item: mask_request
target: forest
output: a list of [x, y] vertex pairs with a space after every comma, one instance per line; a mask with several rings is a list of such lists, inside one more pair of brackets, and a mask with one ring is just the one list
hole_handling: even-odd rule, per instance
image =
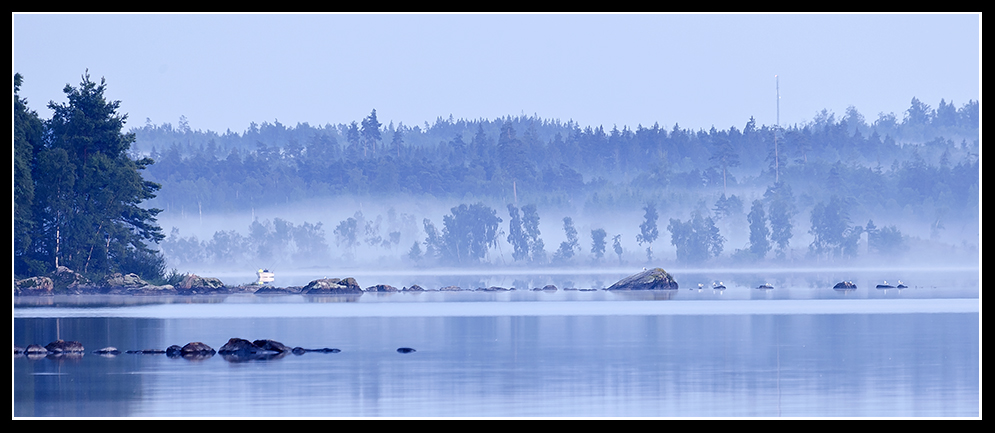
[[180, 269], [287, 267], [431, 266], [603, 266], [657, 263], [690, 266], [822, 264], [915, 259], [934, 254], [953, 260], [977, 260], [980, 213], [980, 103], [971, 100], [959, 107], [942, 99], [935, 108], [913, 97], [902, 115], [881, 113], [870, 122], [852, 105], [841, 117], [824, 109], [803, 125], [759, 125], [751, 117], [739, 128], [697, 130], [659, 125], [605, 128], [531, 116], [471, 120], [441, 117], [417, 126], [380, 122], [376, 108], [347, 123], [287, 126], [278, 121], [253, 123], [242, 133], [192, 130], [183, 116], [176, 125], [146, 122], [128, 131], [127, 160], [136, 161], [147, 184], [159, 186], [140, 203], [155, 212], [168, 233], [146, 236], [143, 243], [169, 266]]

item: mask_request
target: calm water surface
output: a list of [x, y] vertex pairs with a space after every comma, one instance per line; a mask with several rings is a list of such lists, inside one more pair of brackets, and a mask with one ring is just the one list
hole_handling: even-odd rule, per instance
[[[812, 274], [779, 276], [773, 290], [759, 290], [733, 279], [724, 290], [688, 288], [666, 293], [618, 293], [605, 291], [404, 293], [344, 297], [250, 296], [151, 298], [121, 297], [57, 297], [15, 300], [14, 345], [45, 344], [57, 338], [82, 342], [89, 353], [77, 358], [13, 358], [14, 417], [980, 417], [979, 273], [970, 271], [905, 279], [910, 289], [874, 290], [875, 274], [857, 277], [858, 289], [847, 293], [808, 285], [807, 281], [830, 278]], [[195, 360], [154, 355], [99, 356], [88, 351], [112, 345], [122, 350], [157, 349], [198, 340], [218, 349], [231, 337], [278, 340], [292, 347], [341, 349], [340, 353], [291, 354], [275, 359], [232, 362], [219, 355]], [[711, 275], [675, 275], [679, 280], [707, 280]], [[414, 353], [397, 353], [399, 347], [414, 347]]]

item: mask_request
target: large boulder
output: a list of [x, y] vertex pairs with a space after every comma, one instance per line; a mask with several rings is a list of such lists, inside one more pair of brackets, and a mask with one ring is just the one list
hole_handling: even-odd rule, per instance
[[136, 274], [132, 273], [125, 274], [119, 273], [113, 273], [106, 276], [104, 281], [107, 286], [111, 288], [129, 288], [140, 287], [149, 284]]
[[836, 284], [833, 288], [833, 289], [838, 290], [854, 290], [858, 287], [855, 284], [850, 281], [844, 281]]
[[14, 290], [15, 295], [48, 295], [57, 293], [78, 294], [88, 291], [92, 291], [95, 286], [79, 273], [75, 272], [64, 266], [58, 266], [55, 270], [44, 276], [38, 276], [15, 281]]
[[45, 347], [48, 352], [56, 354], [63, 353], [80, 353], [84, 352], [84, 347], [79, 341], [65, 341], [60, 339], [50, 343]]
[[225, 286], [219, 279], [210, 277], [202, 277], [192, 274], [185, 276], [181, 282], [175, 287], [179, 293], [186, 294], [195, 294], [218, 293], [228, 292]]
[[168, 284], [160, 286], [149, 284], [137, 287], [130, 287], [125, 290], [125, 293], [133, 295], [146, 295], [150, 296], [169, 295], [173, 295], [178, 293], [174, 286]]
[[54, 284], [54, 290], [61, 293], [66, 292], [76, 294], [93, 289], [93, 284], [82, 275], [64, 266], [58, 266], [54, 271], [48, 274]]
[[181, 357], [194, 360], [210, 358], [217, 352], [208, 345], [201, 342], [192, 342], [180, 347], [174, 344], [165, 350], [168, 357]]
[[355, 293], [360, 294], [364, 292], [353, 277], [343, 279], [333, 278], [320, 279], [312, 281], [300, 291], [305, 294], [351, 294]]
[[389, 285], [383, 284], [377, 284], [379, 285], [371, 286], [364, 290], [367, 292], [398, 292], [397, 288]]
[[38, 276], [15, 281], [14, 286], [14, 295], [53, 295], [54, 283], [50, 277]]
[[249, 354], [254, 352], [258, 349], [251, 341], [239, 338], [231, 338], [231, 339], [220, 348], [219, 347], [218, 353], [223, 355], [228, 354]]
[[231, 338], [227, 343], [218, 350], [218, 353], [223, 356], [226, 360], [234, 362], [265, 359], [273, 359], [281, 357], [292, 352], [292, 349], [277, 341], [265, 339], [257, 340], [251, 342], [245, 339], [239, 338]]
[[106, 276], [103, 281], [101, 292], [113, 294], [148, 295], [172, 295], [177, 293], [176, 289], [170, 284], [159, 286], [151, 284], [145, 281], [139, 276], [133, 273], [124, 274], [120, 273], [113, 273]]
[[257, 347], [263, 350], [269, 351], [280, 352], [290, 352], [292, 349], [280, 342], [268, 339], [260, 339], [258, 340], [254, 340], [252, 344]]
[[270, 294], [277, 295], [296, 294], [300, 294], [303, 288], [300, 286], [280, 287], [270, 286], [259, 286], [255, 286], [254, 294], [263, 295]]
[[678, 284], [671, 275], [661, 268], [655, 268], [646, 270], [623, 279], [610, 286], [607, 290], [678, 290]]

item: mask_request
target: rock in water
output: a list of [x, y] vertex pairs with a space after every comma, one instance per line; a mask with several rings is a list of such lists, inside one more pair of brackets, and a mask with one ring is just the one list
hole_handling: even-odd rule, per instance
[[349, 277], [344, 279], [333, 278], [329, 279], [320, 279], [312, 281], [302, 289], [302, 293], [307, 294], [362, 294], [363, 290], [359, 286], [354, 278]]
[[213, 355], [215, 352], [215, 350], [209, 346], [201, 342], [192, 342], [183, 346], [180, 350], [180, 354], [183, 356], [206, 355]]
[[257, 347], [251, 342], [245, 339], [239, 338], [232, 338], [217, 351], [222, 355], [231, 354], [240, 354], [247, 355], [256, 351]]
[[399, 353], [405, 354], [415, 352], [416, 350], [412, 348], [402, 347], [400, 348], [398, 348], [397, 351]]
[[44, 347], [51, 353], [80, 353], [84, 351], [83, 345], [77, 341], [71, 341], [55, 340]]
[[610, 286], [607, 290], [678, 290], [678, 284], [669, 273], [660, 268], [653, 268], [625, 278]]
[[252, 344], [262, 350], [266, 351], [281, 352], [279, 353], [288, 352], [293, 350], [282, 343], [273, 340], [265, 339], [261, 339], [259, 340], [255, 340]]

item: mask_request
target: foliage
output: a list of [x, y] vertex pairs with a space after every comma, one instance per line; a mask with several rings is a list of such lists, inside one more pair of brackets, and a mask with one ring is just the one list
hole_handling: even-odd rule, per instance
[[607, 232], [602, 228], [591, 230], [592, 243], [591, 252], [594, 256], [595, 262], [600, 262], [603, 258], [605, 253]]
[[768, 220], [770, 224], [770, 241], [777, 245], [777, 254], [779, 258], [783, 258], [788, 247], [792, 236], [791, 230], [792, 228], [791, 220], [795, 211], [794, 200], [790, 186], [786, 185], [782, 182], [767, 188], [764, 194], [764, 199], [767, 203], [768, 209]]
[[619, 264], [622, 264], [622, 259], [623, 249], [621, 245], [621, 234], [618, 234], [613, 237], [613, 250], [619, 258]]
[[19, 74], [14, 75], [14, 189], [13, 193], [14, 205], [14, 275], [35, 275], [43, 273], [44, 263], [33, 257], [32, 250], [34, 248], [32, 235], [37, 229], [34, 212], [35, 192], [35, 185], [32, 173], [36, 158], [35, 153], [43, 147], [44, 125], [37, 113], [27, 108], [27, 101], [18, 96], [23, 77]]
[[704, 262], [710, 257], [716, 257], [722, 252], [724, 240], [711, 217], [703, 217], [700, 211], [694, 211], [687, 222], [683, 222], [679, 219], [670, 219], [667, 229], [671, 234], [671, 242], [676, 248], [678, 261], [688, 264], [696, 264]]
[[[155, 197], [160, 185], [143, 179], [141, 172], [154, 162], [148, 157], [133, 159], [127, 154], [135, 138], [134, 133], [123, 133], [126, 116], [117, 112], [121, 102], [105, 100], [106, 82], [94, 83], [86, 72], [78, 88], [68, 85], [63, 89], [69, 102], [62, 103], [50, 102], [48, 107], [53, 110], [53, 117], [42, 124], [44, 140], [39, 140], [38, 121], [16, 94], [22, 80], [15, 74], [15, 169], [33, 168], [30, 174], [16, 171], [15, 204], [19, 205], [15, 214], [15, 252], [21, 253], [15, 263], [20, 265], [20, 272], [40, 273], [63, 265], [83, 274], [101, 275], [111, 272], [132, 272], [131, 267], [142, 266], [142, 272], [157, 272], [155, 254], [148, 244], [160, 242], [164, 237], [155, 219], [160, 209], [141, 207], [142, 203]], [[30, 212], [26, 209], [31, 198]]]
[[571, 217], [563, 217], [563, 227], [567, 240], [562, 242], [561, 243], [559, 249], [554, 254], [554, 261], [562, 263], [572, 258], [574, 254], [574, 250], [580, 250], [578, 237], [578, 233], [573, 224], [573, 221]]
[[751, 210], [747, 217], [750, 228], [750, 244], [749, 251], [757, 258], [762, 258], [770, 251], [771, 247], [769, 240], [770, 231], [767, 226], [767, 217], [763, 208], [763, 203], [759, 200], [755, 200], [751, 206]]
[[809, 248], [811, 253], [818, 257], [831, 259], [856, 256], [857, 250], [857, 244], [860, 236], [863, 231], [863, 226], [850, 226], [849, 205], [843, 198], [833, 195], [827, 203], [820, 202], [813, 207], [811, 214], [811, 228], [809, 232], [815, 237]]
[[906, 246], [901, 232], [896, 226], [892, 225], [878, 229], [874, 224], [872, 220], [869, 220], [864, 229], [868, 234], [868, 246], [870, 250], [876, 253], [884, 255], [894, 255], [903, 252]]
[[496, 216], [496, 211], [481, 203], [469, 205], [462, 204], [451, 209], [451, 214], [444, 216], [443, 221], [444, 226], [442, 231], [443, 255], [445, 259], [451, 263], [460, 265], [478, 262], [485, 257], [488, 248], [496, 246], [498, 226], [502, 219]]
[[650, 244], [647, 247], [647, 260], [652, 261], [652, 255], [651, 244], [658, 238], [659, 232], [657, 226], [658, 214], [654, 203], [648, 203], [643, 207], [644, 213], [644, 221], [639, 225], [640, 232], [637, 236], [637, 242], [641, 245], [644, 243]]
[[336, 245], [350, 250], [359, 244], [358, 233], [358, 220], [354, 217], [350, 217], [345, 220], [341, 221], [336, 227], [333, 232], [336, 237]]
[[544, 243], [540, 237], [541, 233], [539, 229], [540, 218], [538, 214], [536, 205], [532, 204], [522, 207], [523, 217], [523, 231], [525, 236], [528, 240], [530, 259], [531, 263], [544, 263], [546, 260], [546, 253], [544, 247]]
[[512, 257], [516, 261], [527, 259], [529, 255], [529, 249], [528, 238], [522, 228], [522, 221], [520, 216], [519, 209], [512, 204], [507, 205], [510, 215], [508, 241], [513, 247]]

